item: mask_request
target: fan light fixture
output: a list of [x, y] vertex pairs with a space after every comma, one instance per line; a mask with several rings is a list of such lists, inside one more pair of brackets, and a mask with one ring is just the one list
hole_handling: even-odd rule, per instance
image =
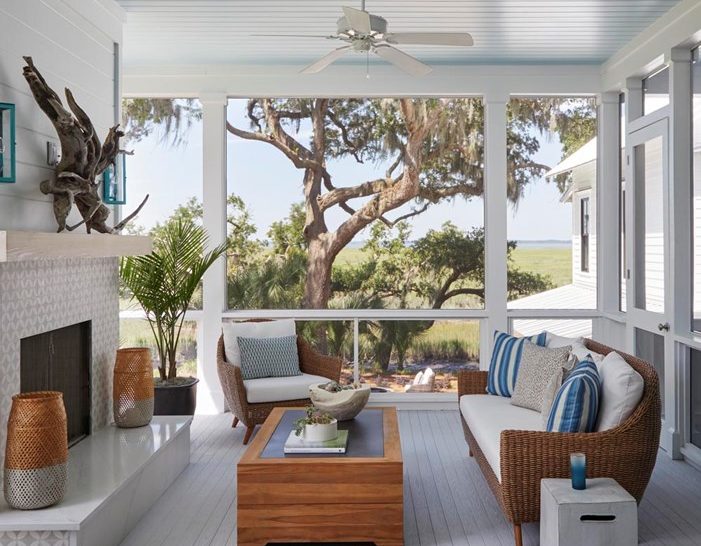
[[[324, 36], [294, 35], [282, 35], [288, 37], [307, 38], [311, 37], [338, 40], [346, 43], [305, 68], [301, 72], [305, 74], [318, 73], [349, 52], [365, 53], [369, 57], [370, 52], [375, 54], [409, 74], [416, 76], [424, 76], [433, 70], [430, 66], [394, 47], [394, 45], [429, 45], [470, 47], [474, 43], [470, 33], [450, 32], [411, 32], [389, 33], [387, 20], [380, 16], [368, 13], [365, 9], [365, 0], [362, 0], [360, 10], [349, 7], [342, 7], [344, 15], [337, 20], [337, 34]], [[280, 35], [256, 35], [280, 37]]]

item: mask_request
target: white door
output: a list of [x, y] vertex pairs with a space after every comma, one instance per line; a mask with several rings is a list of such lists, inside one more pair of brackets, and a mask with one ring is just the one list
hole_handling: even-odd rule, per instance
[[668, 154], [668, 121], [666, 117], [628, 134], [627, 144], [629, 172], [632, 182], [626, 191], [627, 209], [632, 212], [627, 217], [628, 255], [628, 268], [627, 275], [628, 347], [637, 356], [653, 364], [659, 375], [662, 401], [662, 427], [661, 446], [672, 456], [678, 456], [673, 440], [676, 427], [674, 405], [674, 352], [671, 321], [672, 313], [669, 289], [670, 268]]

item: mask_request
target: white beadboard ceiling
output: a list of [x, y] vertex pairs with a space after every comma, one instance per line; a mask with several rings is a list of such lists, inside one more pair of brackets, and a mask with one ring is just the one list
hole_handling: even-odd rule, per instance
[[[512, 63], [601, 63], [679, 2], [679, 0], [367, 0], [366, 11], [387, 18], [391, 31], [468, 31], [474, 36], [475, 46], [471, 48], [427, 46], [402, 46], [403, 50], [426, 62], [435, 64]], [[360, 8], [360, 0], [116, 0], [127, 12], [123, 51], [124, 65], [188, 64], [304, 65], [315, 60], [339, 45], [337, 41], [309, 38], [255, 37], [251, 34], [332, 34], [343, 5]], [[364, 62], [364, 56], [350, 56], [345, 62]]]

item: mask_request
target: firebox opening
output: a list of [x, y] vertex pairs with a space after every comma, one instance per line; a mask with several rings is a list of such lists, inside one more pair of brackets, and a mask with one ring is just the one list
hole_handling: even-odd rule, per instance
[[87, 321], [21, 339], [20, 376], [21, 392], [52, 390], [62, 392], [67, 415], [68, 437], [69, 446], [75, 444], [91, 433], [91, 322]]

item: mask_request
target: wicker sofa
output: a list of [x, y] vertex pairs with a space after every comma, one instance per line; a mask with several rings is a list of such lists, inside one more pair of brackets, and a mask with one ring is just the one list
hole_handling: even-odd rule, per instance
[[[569, 478], [569, 453], [582, 451], [587, 457], [587, 477], [610, 477], [615, 479], [640, 503], [654, 468], [659, 444], [661, 424], [660, 391], [657, 374], [651, 365], [635, 357], [618, 352], [643, 377], [644, 387], [642, 399], [633, 413], [624, 423], [610, 430], [588, 433], [560, 433], [535, 430], [501, 430], [498, 446], [480, 446], [461, 411], [461, 419], [470, 455], [474, 457], [508, 520], [513, 523], [516, 546], [522, 545], [521, 523], [538, 521], [540, 516], [540, 482], [542, 478]], [[487, 371], [462, 371], [458, 377], [459, 400], [465, 395], [486, 394]], [[588, 349], [604, 355], [612, 352], [611, 348], [587, 339], [584, 343]], [[493, 455], [498, 448], [498, 466], [495, 473]], [[482, 414], [481, 418], [490, 420], [489, 414]], [[489, 457], [484, 454], [491, 450]]]
[[[303, 407], [310, 403], [309, 397], [261, 402], [249, 402], [249, 396], [240, 368], [227, 362], [226, 357], [223, 336], [220, 336], [217, 349], [217, 370], [227, 405], [234, 416], [232, 427], [236, 427], [239, 421], [247, 427], [243, 443], [247, 444], [256, 426], [263, 423], [273, 409], [280, 406], [293, 407]], [[343, 362], [339, 358], [323, 355], [315, 351], [308, 342], [298, 336], [297, 343], [301, 371], [312, 376], [326, 378], [330, 380], [339, 381]]]

